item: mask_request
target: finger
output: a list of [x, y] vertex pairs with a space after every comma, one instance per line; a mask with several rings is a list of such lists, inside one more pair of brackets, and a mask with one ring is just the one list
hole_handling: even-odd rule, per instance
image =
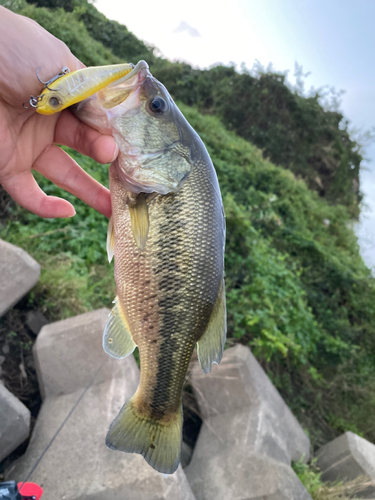
[[57, 146], [51, 146], [42, 153], [32, 167], [57, 185], [74, 195], [107, 217], [111, 217], [111, 202], [109, 190], [103, 186], [83, 170], [70, 156]]
[[68, 110], [64, 110], [61, 114], [56, 125], [55, 134], [55, 143], [62, 144], [68, 146], [102, 164], [113, 162], [116, 158], [118, 153], [118, 148], [113, 137], [101, 134], [97, 131], [82, 122], [77, 118]]
[[2, 186], [19, 205], [41, 217], [50, 218], [63, 218], [75, 216], [75, 209], [69, 202], [60, 198], [52, 196], [48, 196], [44, 193], [35, 180], [31, 172], [25, 172], [14, 176], [2, 182]]

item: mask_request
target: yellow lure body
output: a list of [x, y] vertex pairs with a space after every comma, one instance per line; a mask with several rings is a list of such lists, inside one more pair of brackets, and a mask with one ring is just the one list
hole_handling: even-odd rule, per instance
[[120, 79], [128, 75], [133, 70], [134, 64], [123, 64], [84, 68], [64, 75], [54, 81], [50, 84], [52, 88], [45, 87], [38, 98], [38, 103], [36, 107], [37, 112], [44, 115], [51, 115], [56, 113], [95, 94], [95, 93], [114, 82], [118, 84]]

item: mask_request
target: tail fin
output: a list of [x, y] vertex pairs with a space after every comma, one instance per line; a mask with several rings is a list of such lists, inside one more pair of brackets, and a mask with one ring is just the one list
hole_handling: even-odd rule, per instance
[[182, 435], [182, 407], [180, 407], [174, 418], [167, 422], [158, 421], [146, 416], [140, 415], [134, 410], [133, 397], [125, 403], [120, 412], [111, 425], [106, 437], [106, 444], [109, 448], [130, 453], [138, 453], [142, 455], [149, 464], [152, 467], [159, 472], [167, 474], [171, 474], [175, 472], [180, 462], [181, 445]]

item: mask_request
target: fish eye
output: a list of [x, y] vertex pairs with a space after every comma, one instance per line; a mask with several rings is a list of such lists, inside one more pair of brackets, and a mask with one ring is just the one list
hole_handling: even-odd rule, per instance
[[51, 97], [49, 100], [49, 104], [52, 108], [56, 108], [55, 109], [59, 107], [61, 103], [59, 99], [55, 97]]
[[150, 101], [149, 106], [150, 110], [155, 113], [158, 114], [162, 114], [166, 111], [168, 107], [167, 103], [162, 97], [158, 96], [156, 97]]

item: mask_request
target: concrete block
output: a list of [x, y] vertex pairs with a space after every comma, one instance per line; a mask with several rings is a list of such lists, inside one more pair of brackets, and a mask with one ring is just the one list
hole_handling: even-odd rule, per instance
[[355, 434], [351, 432], [347, 432], [320, 448], [317, 452], [317, 464], [322, 472], [322, 479], [325, 481], [333, 481], [337, 480], [350, 481], [362, 475], [366, 476], [368, 480], [373, 482], [373, 486], [368, 487], [359, 493], [362, 498], [375, 498], [375, 445]]
[[190, 379], [200, 409], [201, 417], [214, 434], [230, 446], [240, 446], [245, 452], [260, 453], [289, 464], [293, 460], [308, 460], [309, 456], [310, 443], [308, 438], [300, 425], [249, 349], [244, 346], [238, 345], [225, 351], [220, 366], [213, 365], [211, 372], [205, 375], [197, 364], [193, 369]]
[[[148, 465], [140, 455], [113, 451], [105, 447], [105, 435], [110, 424], [119, 411], [124, 401], [132, 395], [137, 387], [139, 374], [134, 358], [130, 357], [116, 362], [121, 366], [121, 376], [90, 387], [62, 429], [29, 479], [43, 486], [45, 499], [86, 500], [195, 500], [181, 466], [172, 476], [165, 476], [157, 472]], [[49, 443], [57, 430], [80, 396], [81, 390], [56, 397], [50, 396], [43, 403], [27, 452], [5, 476], [9, 479], [19, 480], [27, 476], [29, 472]], [[101, 371], [107, 369], [106, 364]]]
[[[190, 485], [197, 500], [225, 500], [229, 499], [244, 500], [311, 500], [310, 496], [292, 469], [287, 465], [268, 457], [250, 453], [244, 456], [242, 448], [232, 447], [229, 453], [226, 447], [220, 447], [220, 440], [214, 440], [214, 446], [199, 437], [190, 465], [184, 469]], [[205, 432], [205, 423], [201, 431]]]
[[30, 429], [30, 412], [21, 401], [10, 392], [0, 383], [0, 462], [5, 458], [28, 438]]
[[255, 407], [242, 409], [232, 413], [227, 413], [206, 419], [200, 430], [199, 441], [206, 441], [207, 446], [217, 446], [221, 449], [225, 449], [227, 453], [231, 453], [232, 448], [241, 448], [244, 454], [253, 453], [264, 455], [289, 465], [291, 464], [291, 445], [288, 439], [288, 434], [283, 432], [282, 423], [266, 404], [260, 404]]
[[106, 370], [101, 370], [95, 381], [95, 385], [118, 376], [121, 363], [117, 360], [108, 356], [102, 349], [102, 338], [104, 327], [108, 317], [109, 309], [103, 308], [64, 320], [48, 324], [42, 328], [34, 345], [34, 354], [41, 393], [43, 398], [71, 393], [87, 386], [102, 363], [106, 361]]
[[10, 308], [14, 305], [36, 285], [40, 275], [40, 266], [33, 258], [20, 248], [0, 239], [0, 318]]
[[193, 449], [184, 441], [182, 441], [181, 450], [181, 456], [180, 460], [182, 468], [184, 468], [188, 466], [191, 460], [193, 452]]

